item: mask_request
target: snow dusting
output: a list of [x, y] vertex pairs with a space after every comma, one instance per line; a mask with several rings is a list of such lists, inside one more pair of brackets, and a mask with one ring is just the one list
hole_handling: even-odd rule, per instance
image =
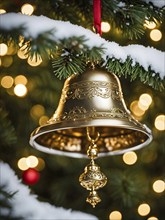
[[0, 25], [2, 29], [8, 30], [22, 26], [25, 30], [24, 31], [24, 36], [29, 37], [36, 38], [40, 34], [52, 30], [53, 35], [51, 36], [53, 40], [57, 42], [62, 39], [72, 37], [76, 37], [85, 36], [86, 41], [85, 44], [91, 48], [95, 46], [100, 47], [101, 46], [105, 48], [103, 56], [103, 59], [106, 60], [107, 56], [111, 58], [119, 59], [121, 62], [125, 62], [128, 57], [132, 58], [133, 63], [139, 63], [147, 71], [149, 67], [155, 72], [159, 74], [162, 79], [165, 77], [165, 52], [160, 51], [151, 47], [145, 47], [141, 45], [135, 45], [121, 46], [115, 42], [111, 42], [107, 41], [91, 31], [80, 26], [71, 24], [70, 22], [66, 22], [57, 20], [54, 20], [44, 16], [29, 16], [20, 14], [12, 13], [9, 13], [0, 15], [0, 19], [1, 21]]
[[159, 8], [161, 8], [165, 6], [165, 0], [142, 0], [145, 1], [147, 3], [151, 2], [153, 5]]
[[[96, 217], [92, 215], [77, 211], [73, 211], [70, 209], [67, 210], [63, 208], [53, 206], [48, 203], [44, 202], [41, 202], [37, 200], [37, 196], [33, 194], [34, 195], [30, 194], [30, 189], [26, 186], [22, 184], [20, 180], [18, 180], [18, 179], [14, 172], [9, 166], [8, 164], [1, 162], [0, 163], [0, 186], [4, 186], [5, 191], [10, 193], [17, 192], [15, 193], [10, 201], [10, 203], [12, 207], [12, 213], [11, 213], [13, 217], [23, 217], [24, 219], [37, 220], [42, 220], [40, 219], [49, 220], [67, 220], [97, 220], [97, 217]], [[5, 208], [1, 208], [1, 213], [5, 214], [5, 211], [7, 215], [7, 211]]]

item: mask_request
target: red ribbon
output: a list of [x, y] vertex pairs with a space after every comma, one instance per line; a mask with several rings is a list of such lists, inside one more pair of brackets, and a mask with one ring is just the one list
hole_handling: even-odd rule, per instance
[[96, 33], [99, 33], [100, 36], [102, 34], [101, 27], [101, 0], [93, 0], [93, 12], [94, 22], [94, 26], [96, 30]]

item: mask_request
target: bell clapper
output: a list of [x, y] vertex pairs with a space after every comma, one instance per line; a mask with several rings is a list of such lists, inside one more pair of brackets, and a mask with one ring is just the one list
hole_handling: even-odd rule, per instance
[[[95, 163], [94, 159], [96, 159], [98, 155], [98, 148], [96, 144], [100, 136], [100, 133], [98, 132], [96, 133], [96, 137], [95, 139], [91, 138], [89, 129], [87, 126], [87, 139], [88, 139], [90, 143], [88, 148], [87, 153], [88, 156], [91, 160], [90, 164], [89, 164], [85, 167], [84, 171], [85, 172], [80, 175], [79, 180], [80, 184], [85, 188], [90, 191], [89, 195], [86, 200], [86, 202], [90, 203], [93, 207], [94, 208], [101, 200], [97, 193], [97, 189], [101, 188], [106, 185], [107, 181], [107, 177], [100, 171], [100, 167], [96, 164]], [[95, 133], [95, 129], [93, 126], [92, 129], [93, 133]]]

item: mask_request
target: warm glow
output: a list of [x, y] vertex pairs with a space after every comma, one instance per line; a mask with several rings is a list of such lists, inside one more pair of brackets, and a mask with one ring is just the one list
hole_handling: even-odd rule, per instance
[[27, 170], [29, 168], [26, 162], [26, 158], [24, 157], [20, 159], [19, 160], [17, 164], [19, 169], [22, 170]]
[[132, 152], [128, 152], [123, 155], [123, 161], [128, 165], [134, 165], [132, 164], [136, 163], [137, 159], [137, 156], [135, 152], [131, 151]]
[[44, 116], [41, 116], [39, 120], [39, 124], [40, 126], [46, 124], [49, 119], [48, 116], [42, 115]]
[[38, 104], [36, 105], [35, 105], [31, 108], [30, 113], [31, 117], [35, 119], [37, 119], [44, 115], [45, 114], [45, 110], [44, 106], [43, 106], [39, 104]]
[[42, 62], [42, 58], [39, 56], [34, 56], [31, 58], [30, 56], [27, 61], [29, 65], [33, 66], [34, 67], [40, 65]]
[[15, 85], [20, 84], [26, 85], [27, 83], [27, 78], [23, 75], [19, 75], [15, 77], [14, 82], [15, 80]]
[[132, 112], [135, 116], [140, 117], [144, 115], [145, 111], [140, 108], [139, 108], [137, 99], [136, 101], [133, 101], [130, 106], [130, 108]]
[[144, 216], [148, 215], [150, 212], [150, 206], [148, 204], [144, 203], [144, 204], [139, 205], [138, 210], [139, 215]]
[[0, 14], [2, 14], [6, 13], [6, 10], [2, 9], [0, 9]]
[[121, 220], [122, 218], [122, 214], [118, 211], [115, 211], [111, 212], [109, 216], [109, 220]]
[[0, 45], [0, 56], [3, 56], [7, 54], [8, 50], [8, 46], [6, 44], [2, 43]]
[[34, 168], [39, 171], [43, 170], [45, 166], [45, 162], [44, 161], [42, 158], [38, 158], [38, 165]]
[[156, 27], [156, 23], [152, 21], [145, 20], [145, 22], [144, 26], [148, 28], [149, 29], [154, 29]]
[[161, 130], [159, 131], [164, 131], [165, 129], [165, 115], [160, 115], [156, 117], [155, 121], [154, 125], [155, 124], [156, 129]]
[[146, 220], [157, 220], [159, 219], [153, 216], [151, 217], [150, 217]]
[[38, 161], [37, 157], [36, 157], [32, 155], [30, 156], [28, 156], [26, 160], [26, 162], [28, 166], [28, 167], [33, 168], [37, 166], [38, 165]]
[[110, 31], [111, 27], [109, 23], [107, 22], [101, 22], [101, 28], [102, 32], [105, 32], [106, 33]]
[[24, 4], [21, 8], [21, 10], [22, 14], [31, 15], [32, 15], [32, 14], [34, 11], [34, 7], [30, 4]]
[[11, 66], [11, 65], [13, 62], [13, 57], [11, 56], [4, 56], [3, 58], [2, 56], [2, 61], [1, 65], [5, 67], [7, 67]]
[[27, 89], [25, 85], [21, 84], [17, 84], [14, 88], [14, 92], [16, 96], [22, 97], [26, 95], [27, 93]]
[[1, 80], [1, 86], [5, 88], [11, 88], [13, 84], [14, 81], [12, 77], [10, 76], [4, 76]]
[[156, 180], [153, 184], [153, 190], [157, 193], [162, 193], [165, 189], [165, 182], [162, 180]]
[[156, 29], [152, 30], [150, 33], [150, 37], [153, 41], [157, 41], [161, 40], [162, 36], [162, 34], [160, 30]]
[[27, 53], [26, 49], [23, 50], [22, 48], [18, 50], [17, 54], [20, 59], [27, 59], [28, 58], [28, 54], [25, 53]]
[[152, 102], [152, 98], [149, 94], [145, 93], [141, 95], [139, 99], [139, 101], [141, 104], [142, 105], [148, 107], [150, 106]]

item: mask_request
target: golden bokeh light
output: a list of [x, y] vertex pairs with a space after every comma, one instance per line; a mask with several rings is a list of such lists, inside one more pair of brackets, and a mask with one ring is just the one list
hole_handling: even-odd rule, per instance
[[123, 156], [123, 159], [124, 163], [128, 164], [126, 165], [131, 165], [135, 164], [137, 160], [137, 156], [135, 152], [131, 151], [130, 152], [126, 152]]
[[14, 88], [14, 94], [19, 97], [24, 97], [27, 93], [27, 89], [25, 85], [21, 84], [17, 84]]
[[31, 15], [32, 15], [34, 11], [34, 7], [30, 4], [26, 3], [27, 4], [22, 5], [21, 10], [22, 14]]
[[34, 67], [39, 66], [42, 62], [42, 58], [39, 56], [34, 56], [31, 58], [32, 57], [28, 57], [28, 61], [27, 59], [28, 64]]
[[17, 56], [21, 59], [27, 59], [28, 57], [27, 50], [25, 49], [23, 50], [22, 48], [17, 51]]
[[102, 32], [106, 33], [110, 31], [111, 27], [109, 23], [107, 22], [101, 22], [101, 28]]
[[0, 64], [4, 67], [8, 67], [12, 65], [13, 61], [13, 57], [11, 56], [3, 56], [1, 60], [2, 63]]
[[30, 111], [30, 114], [33, 119], [37, 119], [44, 115], [45, 114], [45, 110], [44, 106], [40, 105], [41, 104], [37, 104], [33, 106]]
[[144, 216], [148, 215], [150, 212], [150, 206], [148, 204], [144, 203], [140, 205], [139, 204], [138, 211], [139, 215]]
[[145, 22], [144, 26], [148, 28], [149, 29], [154, 29], [156, 27], [156, 23], [153, 21], [151, 21], [145, 20]]
[[10, 76], [4, 76], [3, 78], [2, 76], [1, 82], [1, 86], [7, 89], [12, 87], [12, 86], [14, 82], [13, 78]]
[[39, 162], [37, 157], [36, 157], [32, 155], [31, 155], [26, 158], [26, 162], [29, 168], [33, 168], [37, 166]]
[[162, 34], [160, 30], [156, 29], [155, 29], [151, 31], [150, 33], [150, 37], [153, 41], [157, 41], [156, 42], [161, 40], [162, 36]]
[[39, 122], [40, 127], [41, 126], [45, 124], [47, 124], [45, 123], [49, 120], [48, 116], [44, 115], [40, 117]]
[[115, 211], [111, 212], [109, 216], [109, 220], [121, 220], [122, 218], [122, 214], [118, 211]]
[[140, 108], [139, 109], [138, 101], [136, 100], [132, 102], [130, 106], [130, 108], [132, 112], [135, 116], [140, 117], [144, 115], [145, 113], [145, 111]]
[[158, 218], [153, 216], [151, 217], [150, 217], [146, 220], [158, 220]]
[[165, 129], [165, 115], [160, 115], [156, 117], [154, 124], [157, 130], [164, 131]]
[[0, 9], [0, 14], [2, 14], [6, 13], [6, 10], [2, 9]]
[[23, 75], [20, 75], [16, 76], [14, 80], [15, 84], [15, 85], [20, 84], [26, 85], [28, 81], [26, 77]]
[[19, 159], [18, 163], [17, 164], [19, 169], [25, 171], [23, 170], [27, 170], [29, 168], [27, 164], [26, 159], [24, 156], [23, 158]]
[[2, 43], [0, 45], [0, 56], [5, 56], [7, 54], [8, 50], [8, 46], [6, 44]]
[[34, 168], [39, 171], [40, 171], [44, 169], [45, 167], [45, 162], [42, 158], [38, 158], [38, 165]]
[[153, 184], [153, 190], [157, 193], [162, 193], [165, 189], [165, 182], [162, 180], [156, 180]]
[[145, 93], [141, 95], [139, 99], [139, 103], [143, 106], [148, 107], [150, 106], [152, 102], [152, 98], [149, 94]]

